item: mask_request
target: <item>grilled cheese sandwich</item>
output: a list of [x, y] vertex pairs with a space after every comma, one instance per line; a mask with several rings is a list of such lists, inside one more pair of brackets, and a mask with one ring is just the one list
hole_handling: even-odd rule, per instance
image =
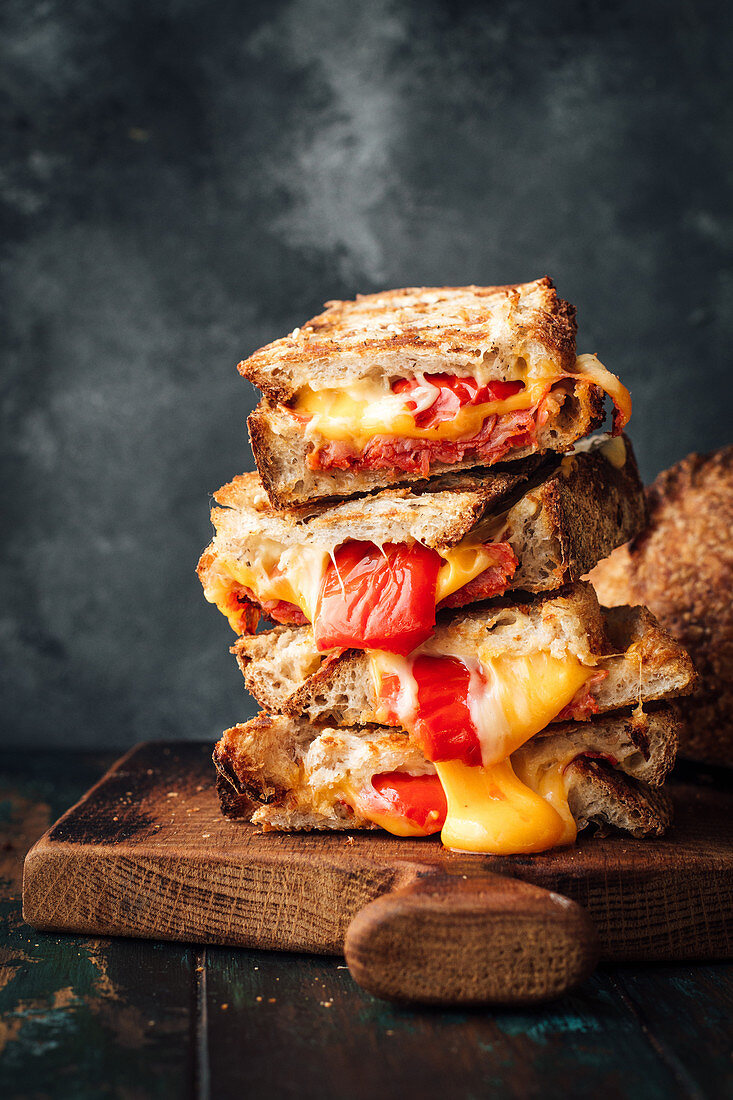
[[[237, 634], [249, 629], [259, 616], [251, 613], [256, 604], [263, 616], [282, 622], [314, 622], [320, 588], [342, 544], [351, 538], [382, 547], [386, 541], [427, 546], [439, 556], [434, 605], [456, 606], [502, 594], [504, 590], [546, 591], [577, 578], [593, 566], [598, 558], [640, 530], [643, 519], [643, 492], [630, 443], [620, 436], [548, 463], [533, 474], [446, 475], [417, 492], [405, 489], [387, 490], [365, 499], [321, 507], [312, 515], [288, 515], [270, 508], [256, 474], [243, 475], [217, 492], [212, 518], [218, 534], [201, 558], [198, 571], [208, 600], [218, 606]], [[588, 527], [584, 520], [591, 509], [603, 509], [603, 520]]]

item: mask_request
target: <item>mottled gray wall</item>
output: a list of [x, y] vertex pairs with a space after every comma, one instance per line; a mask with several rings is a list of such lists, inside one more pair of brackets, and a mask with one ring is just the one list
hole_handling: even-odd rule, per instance
[[233, 638], [224, 619], [204, 601], [192, 569], [209, 533], [207, 493], [251, 463], [243, 424], [254, 395], [233, 369], [238, 359], [310, 316], [329, 297], [406, 284], [511, 282], [549, 273], [580, 310], [580, 349], [593, 350], [629, 383], [635, 397], [634, 437], [647, 478], [693, 448], [706, 449], [729, 441], [731, 346], [731, 5], [717, 2], [455, 3], [436, 0], [260, 0], [7, 0], [2, 6], [4, 301], [2, 388], [2, 570], [0, 632], [5, 737], [23, 743], [121, 744], [148, 737], [209, 737], [252, 711], [227, 648]]

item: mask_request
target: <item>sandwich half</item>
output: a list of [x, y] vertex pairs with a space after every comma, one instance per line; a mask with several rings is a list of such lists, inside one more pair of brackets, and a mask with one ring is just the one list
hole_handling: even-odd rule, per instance
[[293, 625], [312, 624], [317, 648], [323, 652], [339, 647], [388, 649], [405, 654], [430, 636], [438, 609], [463, 606], [517, 589], [533, 593], [551, 591], [580, 578], [613, 549], [642, 530], [645, 517], [643, 490], [629, 440], [624, 435], [611, 439], [601, 437], [594, 445], [562, 457], [552, 456], [535, 468], [445, 475], [414, 487], [391, 488], [367, 497], [319, 507], [307, 514], [272, 509], [256, 473], [243, 474], [214, 494], [218, 506], [211, 513], [217, 535], [200, 559], [198, 570], [206, 598], [217, 605], [237, 633], [254, 633], [261, 619]]
[[[214, 751], [221, 811], [230, 819], [250, 821], [268, 831], [383, 829], [397, 836], [425, 836], [444, 831], [450, 805], [435, 767], [403, 731], [378, 727], [321, 727], [288, 716], [264, 714], [224, 732]], [[572, 843], [579, 831], [592, 824], [601, 834], [618, 829], [639, 837], [662, 834], [671, 821], [671, 803], [661, 787], [673, 764], [677, 746], [678, 718], [674, 706], [663, 706], [636, 714], [608, 715], [586, 723], [565, 722], [539, 733], [511, 756], [510, 765], [516, 779], [529, 793], [527, 801], [531, 813], [535, 799], [541, 800], [558, 822], [552, 835], [554, 846]], [[470, 846], [476, 843], [477, 824], [459, 807], [458, 827]], [[505, 834], [500, 854], [514, 854], [519, 851]]]
[[[644, 609], [601, 610], [591, 585], [580, 583], [558, 594], [522, 603], [508, 600], [467, 612], [452, 613], [424, 643], [406, 657], [380, 651], [318, 654], [309, 628], [278, 628], [270, 634], [240, 639], [235, 648], [250, 690], [267, 709], [288, 712], [272, 726], [278, 743], [292, 746], [275, 754], [291, 768], [292, 784], [268, 784], [280, 794], [262, 805], [277, 804], [286, 816], [265, 812], [252, 818], [272, 827], [288, 827], [287, 807], [318, 804], [320, 785], [304, 762], [311, 745], [356, 744], [380, 762], [373, 776], [401, 772], [435, 777], [409, 783], [413, 802], [419, 794], [428, 816], [416, 822], [414, 811], [378, 817], [368, 812], [371, 789], [360, 782], [352, 790], [341, 766], [337, 795], [321, 827], [335, 827], [334, 820], [371, 821], [395, 832], [426, 833], [442, 829], [442, 841], [451, 848], [507, 854], [538, 851], [574, 841], [578, 820], [595, 820], [587, 806], [574, 814], [565, 778], [573, 776], [589, 798], [600, 783], [633, 792], [637, 787], [617, 774], [618, 761], [633, 754], [614, 751], [616, 734], [633, 740], [631, 730], [651, 729], [651, 742], [637, 752], [665, 763], [646, 771], [639, 759], [631, 778], [660, 785], [674, 757], [676, 718], [668, 707], [647, 713], [647, 708], [692, 689], [696, 675], [685, 652]], [[251, 723], [226, 733], [215, 753], [217, 766], [235, 793], [253, 798], [252, 774], [268, 775], [273, 764], [267, 744]], [[389, 745], [399, 754], [387, 768]], [[247, 754], [236, 756], [235, 748], [247, 744]], [[605, 760], [605, 767], [587, 762], [595, 758]], [[663, 814], [652, 830], [663, 827]]]
[[559, 298], [549, 277], [528, 283], [502, 287], [410, 288], [327, 303], [326, 311], [239, 364], [239, 372], [262, 390], [264, 397], [247, 421], [254, 455], [264, 488], [274, 507], [283, 508], [335, 497], [350, 496], [443, 473], [493, 465], [548, 451], [563, 452], [602, 423], [604, 392], [615, 401], [614, 431], [620, 431], [631, 414], [629, 391], [591, 355], [576, 356], [574, 307]]
[[433, 707], [432, 688], [436, 681], [452, 694], [454, 703], [466, 703], [474, 727], [489, 726], [497, 719], [485, 699], [486, 694], [501, 695], [501, 682], [517, 691], [519, 670], [527, 677], [524, 694], [536, 689], [543, 676], [551, 676], [554, 688], [560, 686], [564, 670], [575, 664], [580, 686], [548, 721], [570, 718], [581, 720], [626, 707], [637, 707], [690, 694], [697, 681], [690, 657], [644, 606], [599, 608], [593, 587], [583, 582], [557, 594], [524, 604], [508, 601], [442, 616], [431, 638], [406, 657], [379, 651], [342, 650], [325, 656], [316, 649], [311, 628], [279, 627], [267, 632], [240, 638], [232, 648], [248, 690], [265, 711], [283, 713], [327, 725], [395, 725], [410, 729]]

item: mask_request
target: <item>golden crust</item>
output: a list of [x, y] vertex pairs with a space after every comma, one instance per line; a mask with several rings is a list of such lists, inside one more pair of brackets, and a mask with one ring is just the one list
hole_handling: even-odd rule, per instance
[[733, 445], [707, 455], [692, 454], [660, 475], [648, 490], [649, 526], [643, 534], [599, 565], [591, 576], [604, 602], [643, 601], [658, 619], [688, 650], [701, 677], [700, 691], [681, 703], [687, 723], [681, 737], [681, 755], [704, 762], [733, 765], [733, 542]]
[[[315, 537], [325, 543], [333, 532], [343, 541], [350, 537], [366, 538], [363, 531], [378, 522], [380, 531], [404, 534], [412, 523], [416, 536], [427, 545], [439, 549], [455, 545], [487, 514], [501, 505], [527, 481], [535, 468], [534, 459], [518, 473], [489, 469], [483, 471], [449, 474], [410, 486], [397, 486], [344, 501], [320, 502], [294, 509], [283, 510], [272, 506], [257, 473], [250, 472], [237, 476], [213, 494], [214, 501], [222, 507], [211, 509], [211, 520], [217, 532], [228, 527], [229, 514], [224, 509], [245, 512], [253, 518], [256, 511], [262, 535], [295, 542], [313, 542]], [[236, 529], [232, 527], [231, 536], [236, 538]]]
[[663, 789], [651, 787], [620, 772], [601, 761], [580, 756], [568, 766], [567, 773], [569, 784], [569, 806], [581, 829], [586, 824], [595, 825], [598, 835], [604, 835], [610, 831], [621, 829], [639, 837], [663, 835], [671, 823], [673, 814], [671, 798]]
[[325, 310], [289, 335], [264, 346], [238, 365], [239, 372], [262, 390], [274, 402], [290, 401], [298, 387], [294, 375], [304, 373], [313, 362], [348, 363], [349, 373], [353, 372], [355, 359], [365, 362], [384, 355], [419, 360], [426, 355], [443, 356], [453, 365], [468, 364], [496, 344], [497, 311], [504, 311], [507, 305], [520, 312], [509, 326], [515, 339], [530, 340], [541, 345], [562, 371], [573, 371], [575, 364], [575, 307], [559, 298], [549, 276], [529, 283], [490, 287], [414, 287], [358, 296], [352, 301], [327, 301]]

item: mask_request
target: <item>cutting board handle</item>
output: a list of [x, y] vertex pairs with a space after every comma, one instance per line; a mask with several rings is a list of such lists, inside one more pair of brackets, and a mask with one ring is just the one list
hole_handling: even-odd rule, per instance
[[349, 926], [345, 940], [345, 958], [354, 980], [369, 992], [389, 1000], [443, 1005], [530, 1004], [564, 994], [592, 972], [599, 956], [596, 933], [588, 912], [566, 897], [516, 879], [488, 873], [475, 876], [429, 874], [409, 886], [380, 896], [360, 910]]

